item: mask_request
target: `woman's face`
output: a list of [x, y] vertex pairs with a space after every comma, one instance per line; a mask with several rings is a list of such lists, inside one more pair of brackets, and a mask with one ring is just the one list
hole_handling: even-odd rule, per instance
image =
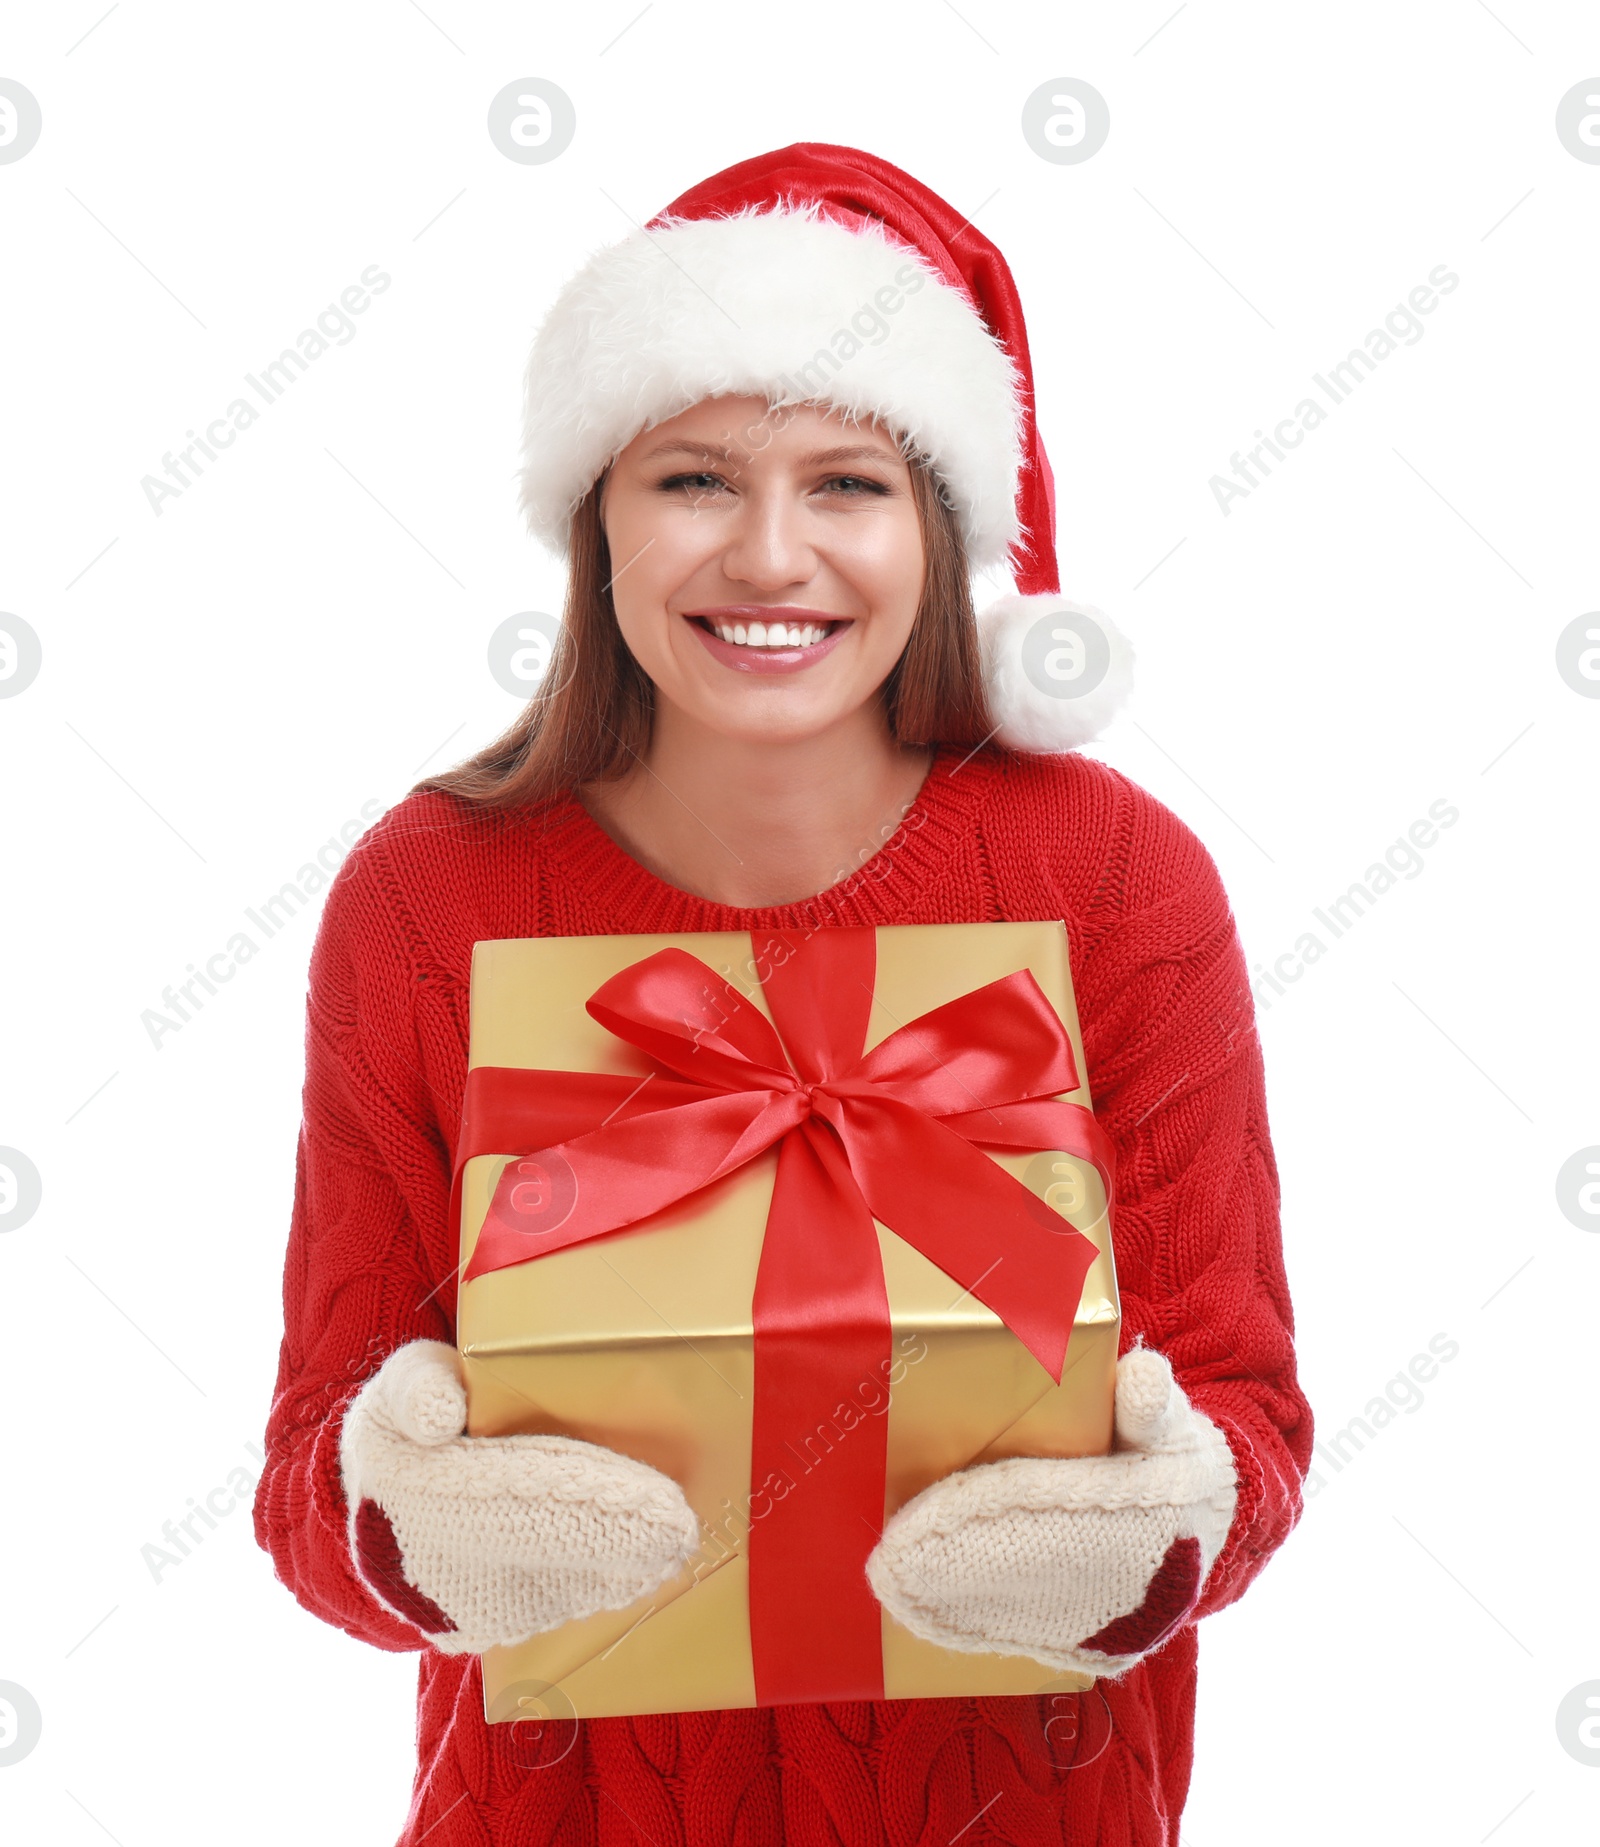
[[924, 552], [909, 467], [893, 440], [876, 425], [847, 423], [838, 412], [803, 405], [774, 410], [758, 395], [711, 398], [636, 437], [618, 456], [602, 485], [601, 514], [611, 558], [613, 603], [624, 641], [664, 701], [720, 735], [754, 741], [793, 741], [824, 732], [874, 698], [906, 645], [923, 590]]

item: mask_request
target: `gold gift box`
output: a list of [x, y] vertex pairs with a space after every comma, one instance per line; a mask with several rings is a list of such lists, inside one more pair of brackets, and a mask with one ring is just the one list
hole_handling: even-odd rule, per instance
[[[492, 1722], [747, 1707], [756, 1704], [746, 1597], [753, 1389], [752, 1292], [777, 1165], [776, 1146], [711, 1186], [627, 1229], [464, 1283], [457, 1316], [473, 1436], [555, 1431], [616, 1449], [673, 1476], [701, 1520], [705, 1544], [679, 1577], [628, 1608], [579, 1620], [481, 1657], [486, 1717]], [[1104, 1189], [1094, 1166], [1067, 1153], [984, 1150], [1094, 1242], [1098, 1253], [1087, 1274], [1059, 1384], [992, 1312], [894, 1232], [877, 1223], [890, 1310], [893, 1366], [887, 1416], [886, 1518], [924, 1487], [963, 1466], [1010, 1456], [1079, 1456], [1110, 1450], [1120, 1315]], [[589, 1017], [584, 1002], [605, 980], [663, 948], [680, 947], [714, 968], [770, 1020], [747, 932], [484, 941], [474, 945], [469, 1064], [646, 1075], [651, 1062]], [[867, 1051], [919, 1014], [1019, 970], [1029, 969], [1068, 1031], [1078, 1075], [1086, 1073], [1064, 927], [1060, 922], [881, 926]], [[885, 1698], [1036, 1694], [1087, 1689], [1091, 1676], [1058, 1673], [1024, 1656], [955, 1652], [917, 1638], [884, 1612], [881, 1623]], [[461, 1268], [466, 1266], [510, 1152], [471, 1158], [462, 1175]], [[1089, 1106], [1087, 1082], [1061, 1099]]]

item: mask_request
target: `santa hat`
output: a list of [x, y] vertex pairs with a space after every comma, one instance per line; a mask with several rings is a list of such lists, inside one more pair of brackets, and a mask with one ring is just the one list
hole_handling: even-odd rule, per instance
[[1018, 591], [978, 613], [990, 706], [999, 742], [1024, 751], [1065, 752], [1098, 735], [1130, 690], [1133, 650], [1102, 612], [1059, 595], [1053, 479], [1038, 431], [1026, 325], [1013, 279], [1000, 251], [945, 201], [892, 164], [852, 147], [801, 143], [739, 163], [688, 190], [647, 225], [593, 256], [559, 293], [536, 338], [526, 371], [520, 503], [531, 531], [564, 559], [571, 513], [619, 451], [639, 433], [711, 396], [755, 394], [775, 405], [824, 403], [902, 434], [929, 458], [956, 513], [973, 569], [1009, 568]]

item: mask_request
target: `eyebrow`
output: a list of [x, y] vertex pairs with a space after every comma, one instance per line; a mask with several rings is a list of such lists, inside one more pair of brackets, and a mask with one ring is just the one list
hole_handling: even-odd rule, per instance
[[[858, 444], [811, 451], [797, 459], [801, 467], [828, 465], [850, 461], [873, 460], [884, 463], [897, 459], [895, 455], [881, 448]], [[733, 452], [722, 446], [682, 439], [671, 439], [644, 453], [640, 460], [651, 461], [672, 453], [682, 453], [705, 459], [729, 462], [734, 460]]]

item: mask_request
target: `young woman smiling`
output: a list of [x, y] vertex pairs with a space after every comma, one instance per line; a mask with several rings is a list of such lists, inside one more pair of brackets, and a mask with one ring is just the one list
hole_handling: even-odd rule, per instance
[[[884, 819], [905, 814], [931, 767], [932, 749], [896, 739], [880, 692], [906, 650], [923, 594], [924, 560], [917, 483], [925, 504], [935, 489], [926, 467], [915, 470], [895, 440], [874, 425], [850, 426], [810, 405], [776, 412], [754, 396], [706, 400], [631, 442], [600, 481], [598, 511], [609, 559], [630, 562], [611, 586], [616, 628], [629, 655], [656, 691], [655, 720], [647, 745], [616, 781], [596, 779], [580, 791], [588, 810], [627, 852], [674, 885], [722, 903], [750, 907], [810, 898], [858, 864], [862, 843], [881, 844]], [[759, 429], [759, 446], [737, 447], [726, 436]]]
[[[1214, 862], [1177, 817], [1115, 770], [1077, 753], [1124, 696], [1128, 650], [1104, 618], [1057, 593], [1051, 482], [1038, 436], [1022, 311], [998, 251], [911, 177], [859, 150], [803, 144], [717, 174], [581, 272], [552, 307], [530, 358], [521, 499], [531, 527], [569, 562], [563, 631], [541, 690], [502, 739], [409, 795], [365, 836], [330, 891], [312, 963], [298, 1185], [285, 1280], [285, 1337], [257, 1511], [257, 1534], [304, 1605], [373, 1645], [419, 1653], [418, 1774], [402, 1844], [646, 1841], [665, 1846], [1175, 1843], [1191, 1767], [1199, 1618], [1239, 1597], [1298, 1519], [1313, 1427], [1296, 1375], [1260, 1050], [1243, 956]], [[869, 1684], [816, 1704], [580, 1721], [560, 1739], [484, 1722], [477, 1654], [601, 1609], [623, 1609], [680, 1571], [700, 1536], [678, 1484], [618, 1452], [560, 1437], [469, 1438], [454, 1345], [456, 1230], [447, 1207], [464, 1080], [471, 946], [485, 938], [1040, 919], [1066, 922], [1090, 1086], [1117, 1158], [1115, 1248], [1123, 1315], [1112, 1454], [977, 1465], [935, 1483], [857, 1545], [870, 1592], [908, 1629], [946, 1646], [1099, 1676], [1087, 1695], [888, 1702]], [[1008, 561], [1019, 593], [976, 615], [969, 573]], [[793, 377], [826, 361], [826, 388], [796, 394]]]

